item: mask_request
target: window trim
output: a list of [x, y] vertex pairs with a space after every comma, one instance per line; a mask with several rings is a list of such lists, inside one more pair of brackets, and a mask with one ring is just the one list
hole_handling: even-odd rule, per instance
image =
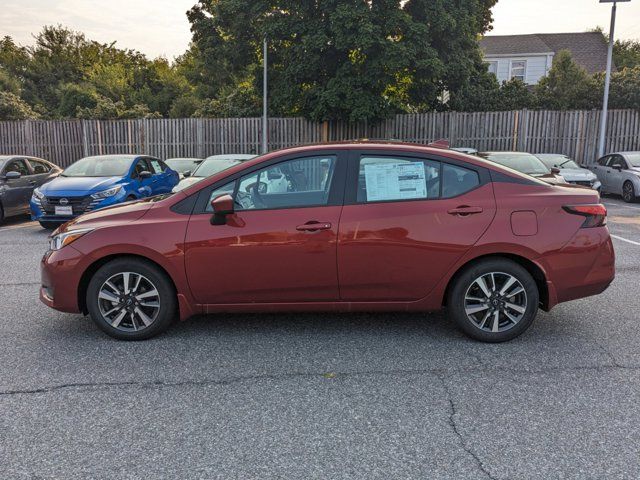
[[319, 149], [319, 150], [300, 153], [283, 155], [247, 168], [223, 178], [193, 194], [197, 197], [191, 215], [212, 215], [211, 211], [206, 211], [207, 204], [210, 196], [214, 190], [234, 181], [234, 196], [239, 186], [239, 179], [243, 177], [284, 162], [324, 156], [334, 156], [336, 160], [336, 166], [334, 170], [334, 176], [328, 198], [327, 203], [310, 205], [278, 207], [249, 210], [238, 210], [237, 213], [252, 212], [263, 212], [267, 211], [338, 206], [342, 206], [345, 193], [345, 181], [348, 157], [348, 151], [332, 149]]
[[[498, 60], [485, 60], [485, 62], [487, 66], [487, 72], [493, 74], [497, 79], [498, 75], [498, 70], [499, 64]], [[495, 65], [495, 72], [491, 72], [490, 70], [490, 66], [492, 65]]]
[[[26, 160], [31, 170], [33, 175], [40, 175], [49, 174], [51, 173], [53, 169], [52, 165], [42, 159], [34, 158], [28, 157], [30, 158], [26, 158]], [[44, 165], [48, 169], [46, 172], [36, 173], [34, 164], [32, 162], [36, 164], [40, 164]]]
[[14, 157], [7, 161], [3, 168], [2, 173], [2, 175], [6, 175], [8, 171], [9, 166], [14, 162], [17, 162], [22, 161], [24, 166], [26, 167], [27, 173], [26, 175], [21, 174], [21, 178], [24, 177], [33, 175], [33, 172], [31, 167], [26, 157]]
[[509, 80], [512, 80], [514, 78], [513, 71], [513, 63], [516, 62], [521, 62], [524, 64], [522, 68], [523, 68], [522, 82], [526, 84], [527, 70], [528, 63], [527, 59], [523, 58], [513, 58], [509, 60]]
[[[392, 203], [419, 202], [449, 200], [454, 199], [467, 194], [476, 190], [491, 182], [489, 169], [456, 159], [427, 153], [401, 151], [397, 150], [381, 150], [355, 149], [351, 151], [349, 162], [349, 168], [347, 172], [344, 200], [344, 205], [370, 205]], [[479, 184], [472, 189], [455, 196], [449, 197], [442, 197], [443, 179], [441, 176], [439, 197], [435, 198], [424, 198], [402, 199], [367, 201], [357, 202], [357, 190], [358, 184], [360, 159], [364, 156], [395, 157], [400, 159], [404, 158], [420, 160], [426, 160], [435, 161], [440, 163], [440, 173], [442, 176], [443, 164], [448, 164], [468, 169], [477, 172], [479, 179]]]

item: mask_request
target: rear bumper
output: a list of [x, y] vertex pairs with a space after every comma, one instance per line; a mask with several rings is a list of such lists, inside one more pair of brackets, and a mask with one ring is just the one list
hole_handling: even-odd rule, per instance
[[558, 251], [547, 255], [538, 261], [547, 273], [548, 300], [547, 310], [560, 303], [599, 294], [606, 290], [615, 277], [615, 256], [612, 242], [607, 227], [580, 229], [569, 243]]

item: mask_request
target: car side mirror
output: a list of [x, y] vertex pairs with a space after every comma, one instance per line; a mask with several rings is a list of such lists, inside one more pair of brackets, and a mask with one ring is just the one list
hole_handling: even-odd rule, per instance
[[621, 170], [622, 172], [622, 166], [620, 165], [613, 165], [612, 168], [620, 172]]
[[10, 171], [5, 174], [5, 179], [8, 180], [15, 180], [20, 178], [22, 173], [14, 171]]
[[152, 173], [148, 171], [144, 170], [145, 171], [141, 171], [138, 175], [139, 178], [143, 180], [146, 179], [148, 179], [152, 177]]
[[192, 172], [189, 170], [188, 170], [184, 172], [183, 175], [184, 178], [190, 177]]
[[225, 194], [215, 198], [211, 202], [211, 206], [214, 212], [214, 214], [211, 219], [211, 225], [222, 225], [226, 224], [226, 217], [234, 213], [234, 202], [233, 197], [229, 194]]
[[560, 174], [561, 172], [561, 170], [560, 169], [556, 167], [552, 167], [551, 169], [551, 173], [556, 174]]

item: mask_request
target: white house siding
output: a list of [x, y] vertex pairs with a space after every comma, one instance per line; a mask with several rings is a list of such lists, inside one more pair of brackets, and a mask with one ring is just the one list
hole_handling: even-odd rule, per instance
[[485, 62], [497, 62], [497, 78], [499, 82], [511, 80], [511, 61], [526, 60], [526, 74], [525, 83], [533, 85], [538, 83], [541, 77], [546, 75], [551, 66], [553, 54], [538, 54], [536, 55], [502, 56], [493, 56], [489, 55], [484, 58]]

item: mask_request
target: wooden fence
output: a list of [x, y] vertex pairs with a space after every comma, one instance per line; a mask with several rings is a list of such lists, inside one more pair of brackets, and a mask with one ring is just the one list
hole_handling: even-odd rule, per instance
[[[520, 110], [499, 112], [440, 112], [398, 115], [377, 124], [333, 122], [318, 123], [299, 118], [269, 118], [268, 142], [270, 150], [301, 144], [369, 138], [426, 143], [443, 138], [448, 139], [451, 146], [468, 147], [484, 150], [511, 150], [562, 153], [585, 163], [592, 163], [596, 158], [600, 111], [540, 111]], [[180, 157], [201, 157], [223, 153], [260, 153], [262, 137], [260, 118], [211, 119], [191, 119], [79, 120], [0, 122], [0, 154], [19, 154], [39, 156], [65, 167], [84, 156], [115, 153], [145, 153], [163, 158]], [[606, 151], [640, 150], [640, 110], [610, 110], [608, 117]]]

